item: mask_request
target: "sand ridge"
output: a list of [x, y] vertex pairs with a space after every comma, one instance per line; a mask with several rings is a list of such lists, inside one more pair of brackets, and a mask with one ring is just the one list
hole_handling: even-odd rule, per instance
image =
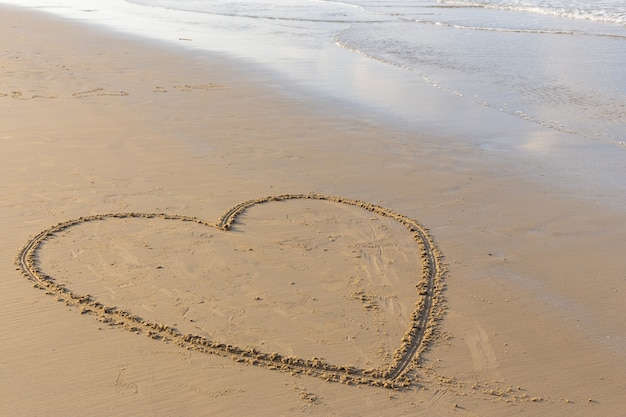
[[[436, 332], [435, 323], [443, 315], [442, 291], [444, 284], [445, 270], [441, 262], [441, 255], [425, 228], [416, 221], [380, 206], [354, 199], [317, 194], [284, 194], [245, 201], [232, 207], [221, 216], [217, 223], [212, 223], [193, 217], [160, 213], [112, 213], [88, 216], [62, 222], [42, 231], [29, 241], [19, 253], [16, 262], [24, 275], [34, 282], [35, 287], [44, 290], [69, 306], [79, 307], [81, 314], [89, 314], [112, 326], [120, 326], [132, 332], [144, 334], [151, 338], [173, 343], [187, 349], [230, 357], [237, 361], [272, 369], [316, 376], [326, 380], [352, 384], [363, 384], [393, 388], [411, 385], [411, 380], [406, 373], [417, 364], [420, 355], [432, 340]], [[405, 226], [412, 234], [422, 257], [422, 271], [416, 286], [419, 299], [412, 314], [408, 328], [394, 356], [393, 363], [382, 369], [360, 369], [354, 366], [339, 366], [317, 358], [307, 360], [293, 356], [286, 356], [275, 352], [267, 353], [253, 347], [244, 348], [225, 343], [213, 341], [206, 337], [192, 334], [183, 334], [169, 325], [147, 321], [127, 310], [105, 305], [92, 299], [91, 295], [81, 295], [58, 283], [38, 266], [38, 251], [44, 242], [52, 239], [61, 231], [86, 222], [101, 221], [113, 218], [155, 218], [196, 223], [228, 232], [238, 216], [254, 205], [293, 199], [306, 199], [321, 200], [360, 207], [375, 214], [395, 220]]]

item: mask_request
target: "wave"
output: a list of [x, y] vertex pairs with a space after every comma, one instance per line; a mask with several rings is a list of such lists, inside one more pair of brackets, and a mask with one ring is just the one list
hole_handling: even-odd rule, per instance
[[[554, 74], [547, 68], [526, 64], [534, 62], [535, 55], [522, 46], [527, 42], [537, 42], [539, 37], [526, 41], [525, 36], [499, 37], [497, 42], [492, 35], [480, 33], [461, 35], [467, 41], [459, 43], [459, 35], [450, 34], [458, 25], [425, 21], [423, 30], [414, 24], [415, 33], [410, 28], [413, 20], [405, 20], [405, 28], [380, 25], [376, 28], [355, 27], [342, 31], [334, 39], [337, 46], [371, 59], [410, 71], [427, 84], [440, 91], [543, 127], [608, 143], [623, 141], [623, 135], [620, 130], [626, 117], [626, 109], [623, 105], [623, 94], [612, 90], [599, 81], [589, 80], [602, 88], [590, 88], [576, 84], [579, 71], [567, 70]], [[538, 37], [565, 35], [556, 41], [558, 45], [578, 45], [585, 50], [598, 51], [600, 46], [607, 47], [607, 41], [594, 36], [578, 39], [567, 39], [567, 35], [589, 35], [588, 33], [572, 31], [522, 30], [522, 32], [539, 33]], [[471, 45], [478, 45], [486, 39], [492, 40], [492, 53], [478, 54], [471, 51]], [[513, 33], [521, 32], [516, 30], [460, 26], [464, 30]], [[508, 64], [506, 52], [519, 48], [521, 57]], [[581, 73], [588, 69], [581, 61]], [[470, 47], [470, 55], [465, 55], [464, 49]], [[610, 45], [624, 45], [621, 41]], [[573, 54], [572, 61], [579, 62]], [[443, 31], [436, 29], [442, 25]], [[521, 68], [519, 62], [526, 63]], [[622, 51], [621, 46], [616, 52]]]
[[615, 5], [611, 8], [602, 8], [596, 3], [582, 3], [577, 7], [571, 2], [561, 5], [555, 5], [554, 2], [548, 3], [510, 0], [507, 2], [500, 2], [496, 0], [475, 0], [471, 1], [459, 0], [437, 0], [441, 3], [448, 6], [467, 7], [481, 8], [513, 11], [534, 13], [574, 19], [580, 19], [603, 23], [615, 24], [622, 26], [626, 26], [626, 7]]
[[[346, 24], [379, 22], [374, 19], [360, 19], [352, 13], [342, 13], [335, 8], [328, 11], [314, 7], [306, 3], [292, 4], [287, 7], [274, 3], [256, 3], [244, 1], [236, 2], [190, 2], [186, 1], [174, 2], [170, 0], [157, 1], [141, 0], [123, 0], [129, 3], [148, 7], [209, 15], [275, 21], [309, 22], [314, 23], [331, 23]], [[352, 4], [334, 1], [318, 0], [318, 3], [332, 4], [336, 6], [355, 8], [363, 10], [363, 8]]]
[[335, 44], [342, 48], [361, 55], [367, 58], [371, 59], [406, 70], [413, 72], [427, 84], [436, 89], [459, 98], [472, 101], [478, 105], [491, 108], [498, 111], [534, 124], [562, 132], [573, 134], [577, 134], [577, 130], [564, 126], [562, 123], [551, 120], [543, 119], [528, 114], [520, 110], [511, 109], [507, 104], [503, 104], [494, 103], [477, 95], [467, 95], [457, 89], [446, 86], [432, 77], [423, 73], [413, 66], [393, 61], [374, 54], [368, 53], [353, 46], [335, 37]]
[[509, 33], [521, 33], [536, 34], [559, 35], [591, 36], [595, 36], [620, 39], [626, 39], [626, 34], [624, 35], [606, 33], [590, 32], [578, 30], [565, 30], [543, 29], [504, 28], [503, 27], [473, 26], [437, 21], [412, 19], [407, 21], [423, 24], [446, 27], [454, 29]]

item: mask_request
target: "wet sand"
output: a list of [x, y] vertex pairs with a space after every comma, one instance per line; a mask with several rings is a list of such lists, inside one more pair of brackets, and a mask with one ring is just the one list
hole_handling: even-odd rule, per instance
[[[266, 415], [510, 415], [516, 413], [558, 416], [593, 415], [620, 416], [626, 381], [624, 242], [626, 235], [625, 213], [597, 204], [590, 195], [577, 195], [520, 177], [514, 168], [490, 163], [483, 150], [382, 125], [346, 112], [331, 103], [313, 103], [281, 89], [281, 84], [263, 85], [265, 75], [218, 56], [198, 54], [95, 29], [32, 12], [3, 8], [1, 81], [0, 85], [2, 173], [0, 266], [2, 387], [0, 415], [249, 415], [252, 408]], [[418, 338], [417, 350], [395, 380], [392, 370]], [[280, 195], [303, 196], [244, 205], [239, 203]], [[426, 283], [432, 268], [438, 276], [436, 285]]]

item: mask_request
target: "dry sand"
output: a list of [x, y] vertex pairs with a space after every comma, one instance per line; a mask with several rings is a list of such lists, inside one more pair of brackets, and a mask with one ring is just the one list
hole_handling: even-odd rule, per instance
[[[199, 56], [40, 15], [2, 8], [0, 72], [1, 148], [0, 347], [0, 415], [323, 415], [500, 416], [513, 414], [563, 416], [623, 416], [626, 375], [624, 243], [626, 239], [625, 215], [587, 199], [527, 182], [510, 169], [485, 164], [484, 151], [424, 137], [307, 104], [303, 99], [257, 83], [265, 76], [216, 56]], [[395, 390], [378, 386], [393, 379], [389, 372], [404, 356], [409, 358]], [[227, 218], [229, 208], [253, 199], [286, 194], [299, 196], [240, 207]], [[329, 194], [355, 200], [328, 201]]]

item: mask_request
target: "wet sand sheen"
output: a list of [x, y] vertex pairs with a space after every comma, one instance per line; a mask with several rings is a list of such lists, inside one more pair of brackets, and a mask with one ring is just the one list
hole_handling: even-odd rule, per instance
[[[0, 396], [0, 415], [67, 414], [69, 406], [75, 415], [242, 415], [253, 407], [273, 415], [445, 415], [449, 414], [497, 416], [520, 412], [559, 416], [584, 415], [621, 415], [618, 400], [626, 387], [622, 323], [626, 320], [623, 271], [624, 213], [596, 205], [588, 195], [578, 199], [518, 178], [512, 165], [507, 171], [490, 164], [480, 148], [461, 147], [345, 114], [253, 82], [264, 77], [215, 56], [197, 56], [52, 18], [5, 9], [11, 24], [2, 26], [4, 58], [0, 103], [4, 115], [0, 143], [3, 157], [0, 214], [4, 242], [0, 250], [0, 279], [3, 384]], [[304, 374], [318, 365], [307, 363], [302, 373], [278, 372], [195, 350], [195, 341], [184, 347], [105, 325], [80, 312], [82, 292], [62, 292], [71, 302], [69, 307], [33, 287], [16, 269], [15, 256], [28, 239], [56, 224], [106, 213], [168, 213], [190, 219], [219, 219], [226, 207], [264, 195], [280, 196], [291, 193], [341, 196], [391, 210], [428, 227], [449, 269], [445, 296], [448, 312], [436, 323], [440, 334], [407, 370], [411, 386], [393, 391], [367, 385], [338, 384]], [[132, 260], [106, 269], [106, 249], [116, 245], [99, 239], [95, 229], [80, 235], [82, 224], [64, 229], [76, 241], [66, 240], [54, 257], [43, 249], [39, 273], [52, 275], [48, 268], [67, 268], [86, 246], [102, 254], [100, 277], [104, 288], [101, 302], [106, 320], [124, 309], [112, 299], [122, 291], [105, 273], [132, 274], [140, 263]], [[227, 235], [245, 236], [259, 216], [325, 231], [341, 227], [340, 239], [361, 239], [362, 226], [376, 221], [338, 222], [345, 204], [336, 204], [323, 216], [317, 216], [311, 200], [296, 200], [302, 216], [289, 219], [271, 203], [256, 207], [238, 206], [221, 226], [237, 217]], [[391, 242], [396, 229], [376, 229], [357, 259], [330, 252], [362, 275], [362, 280], [402, 279], [392, 269], [411, 270], [407, 252]], [[261, 251], [254, 251], [260, 269], [276, 266], [276, 279], [295, 291], [300, 286], [288, 266], [298, 260], [324, 261], [311, 241], [280, 235], [276, 220], [254, 233], [275, 243], [287, 262], [274, 255], [265, 263]], [[377, 300], [364, 285], [343, 289], [352, 317], [337, 318], [338, 325], [366, 320]], [[150, 227], [135, 234], [134, 246], [176, 244], [172, 234], [150, 234]], [[252, 288], [241, 300], [241, 309], [270, 298]], [[220, 257], [225, 269], [249, 246], [236, 246]], [[179, 256], [179, 271], [202, 270], [192, 256]], [[147, 256], [147, 262], [167, 280], [167, 269], [161, 256]], [[173, 322], [160, 329], [140, 330], [162, 338]], [[388, 327], [380, 326], [380, 336], [399, 342], [403, 334], [383, 334]], [[409, 313], [390, 302], [383, 309], [398, 308], [396, 316], [410, 318]], [[178, 289], [192, 293], [194, 284], [178, 280]], [[86, 285], [87, 281], [71, 274], [72, 285]], [[329, 335], [310, 333], [311, 338], [332, 340]], [[20, 264], [28, 270], [33, 261], [26, 256]], [[420, 278], [418, 260], [412, 277]], [[144, 290], [129, 293], [141, 300]], [[358, 368], [377, 367], [360, 361]], [[222, 341], [218, 334], [206, 339]]]

